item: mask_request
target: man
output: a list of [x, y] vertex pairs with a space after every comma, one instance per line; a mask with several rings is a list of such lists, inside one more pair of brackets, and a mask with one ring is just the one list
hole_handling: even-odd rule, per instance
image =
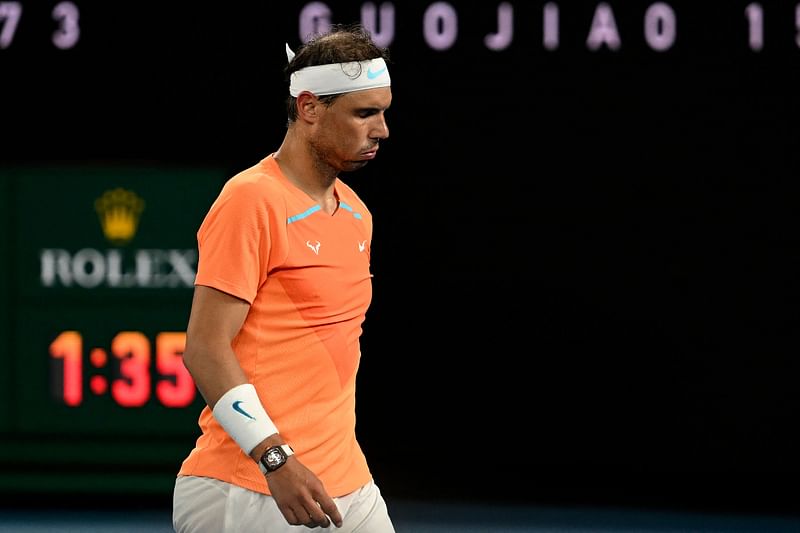
[[228, 180], [198, 230], [199, 262], [183, 360], [207, 404], [198, 418], [202, 434], [180, 468], [174, 491], [173, 522], [176, 532], [285, 532], [317, 527], [371, 533], [395, 532], [385, 504], [355, 436], [355, 379], [359, 364], [361, 327], [372, 296], [370, 265], [372, 215], [353, 190], [337, 176], [361, 168], [376, 156], [381, 141], [389, 136], [385, 115], [392, 99], [386, 49], [378, 47], [361, 26], [334, 26], [328, 33], [314, 37], [294, 54], [287, 44], [289, 93], [287, 130], [280, 149]]

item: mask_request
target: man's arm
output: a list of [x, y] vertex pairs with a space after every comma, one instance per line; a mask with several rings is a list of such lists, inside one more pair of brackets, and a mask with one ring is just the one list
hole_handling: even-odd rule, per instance
[[[247, 379], [239, 364], [231, 345], [233, 339], [238, 333], [249, 311], [249, 303], [222, 291], [206, 286], [196, 286], [194, 293], [187, 333], [186, 345], [184, 353], [184, 363], [209, 407], [213, 409], [219, 399], [228, 391], [238, 385], [247, 383]], [[276, 433], [255, 446], [249, 455], [257, 462], [268, 447], [286, 443]]]
[[236, 385], [247, 383], [247, 379], [231, 347], [232, 340], [241, 329], [250, 307], [248, 302], [216, 289], [204, 286], [196, 286], [194, 293], [191, 311], [187, 329], [186, 345], [183, 357], [184, 363], [209, 407], [213, 408], [222, 395]]
[[[249, 303], [234, 296], [210, 287], [196, 285], [193, 298], [184, 353], [184, 363], [205, 401], [212, 410], [219, 400], [234, 387], [249, 383], [241, 367], [231, 345], [242, 326], [250, 308]], [[315, 475], [292, 455], [280, 469], [267, 475], [267, 479], [272, 495], [289, 524], [327, 527], [329, 523], [328, 515], [337, 526], [341, 526], [341, 516], [335, 504]], [[248, 452], [257, 463], [268, 447], [285, 443], [279, 433], [268, 436]]]

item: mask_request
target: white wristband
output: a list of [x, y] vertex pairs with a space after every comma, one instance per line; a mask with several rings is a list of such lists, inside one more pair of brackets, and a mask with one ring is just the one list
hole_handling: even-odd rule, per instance
[[265, 411], [258, 397], [255, 387], [248, 383], [235, 386], [224, 394], [217, 402], [212, 411], [215, 418], [244, 451], [249, 455], [253, 448], [266, 438], [279, 432]]

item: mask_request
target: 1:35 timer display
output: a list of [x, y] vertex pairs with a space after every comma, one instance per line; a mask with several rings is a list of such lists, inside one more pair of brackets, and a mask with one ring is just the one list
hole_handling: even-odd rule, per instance
[[59, 333], [49, 345], [51, 380], [50, 390], [56, 402], [72, 407], [78, 407], [84, 402], [85, 384], [88, 378], [88, 391], [95, 396], [109, 395], [120, 407], [133, 408], [142, 407], [151, 400], [155, 382], [155, 400], [164, 407], [180, 408], [189, 406], [195, 399], [196, 387], [188, 371], [184, 366], [182, 356], [185, 345], [185, 332], [158, 332], [153, 343], [140, 331], [121, 331], [111, 339], [109, 351], [99, 346], [88, 348], [88, 365], [84, 365], [85, 343], [81, 331], [67, 330]]

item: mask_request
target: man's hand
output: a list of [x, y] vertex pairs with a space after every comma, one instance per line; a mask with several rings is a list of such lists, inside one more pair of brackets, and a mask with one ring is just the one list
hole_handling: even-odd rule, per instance
[[321, 481], [293, 455], [287, 459], [285, 464], [276, 471], [266, 474], [266, 478], [271, 493], [279, 509], [290, 525], [304, 525], [309, 528], [322, 527], [329, 527], [331, 520], [337, 528], [342, 526], [342, 517], [332, 498], [328, 495]]

